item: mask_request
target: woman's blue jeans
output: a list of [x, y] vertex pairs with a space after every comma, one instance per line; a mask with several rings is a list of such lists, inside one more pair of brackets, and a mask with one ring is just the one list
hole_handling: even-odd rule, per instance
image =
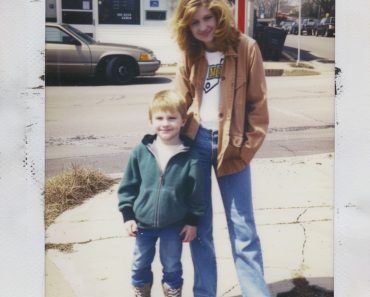
[[135, 244], [132, 268], [132, 278], [131, 282], [134, 287], [141, 287], [148, 283], [153, 284], [153, 275], [151, 267], [155, 254], [156, 241], [159, 239], [159, 248], [160, 260], [163, 267], [163, 274], [162, 283], [167, 283], [172, 288], [177, 288], [181, 287], [183, 282], [182, 275], [182, 266], [181, 262], [182, 246], [182, 240], [180, 233], [183, 226], [181, 225], [177, 225], [158, 229], [139, 229], [137, 235]]
[[[269, 292], [263, 276], [263, 267], [262, 256], [259, 238], [257, 234], [254, 219], [252, 201], [250, 168], [248, 165], [243, 171], [233, 174], [217, 178], [222, 198], [227, 221], [232, 252], [243, 297], [265, 297], [270, 296]], [[216, 259], [212, 231], [212, 208], [211, 185], [211, 169], [216, 165], [218, 136], [217, 132], [200, 127], [195, 142], [195, 148], [199, 154], [204, 171], [205, 183], [205, 191], [206, 211], [198, 226], [198, 236], [190, 244], [195, 273], [194, 278], [194, 297], [216, 297], [217, 281]]]

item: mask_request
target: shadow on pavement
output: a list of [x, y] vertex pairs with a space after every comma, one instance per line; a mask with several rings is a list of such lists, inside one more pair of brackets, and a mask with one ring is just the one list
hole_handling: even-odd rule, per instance
[[87, 79], [80, 78], [82, 79], [72, 78], [47, 78], [46, 82], [46, 86], [102, 86], [121, 86], [130, 85], [153, 84], [163, 84], [170, 83], [172, 80], [169, 78], [161, 76], [154, 76], [152, 77], [139, 77], [135, 78], [128, 84], [117, 85], [113, 85], [109, 83], [100, 82], [93, 79]]
[[170, 78], [161, 76], [156, 76], [152, 77], [148, 77], [136, 78], [130, 83], [133, 84], [161, 84], [170, 83], [172, 80]]
[[[334, 297], [334, 291], [326, 289], [320, 286], [320, 285], [327, 287], [333, 287], [333, 278], [327, 277], [322, 277], [320, 278], [308, 278], [310, 279], [302, 278], [298, 278], [280, 281], [274, 283], [268, 284], [272, 297]], [[319, 285], [310, 285], [310, 282], [317, 284], [321, 284]], [[233, 296], [234, 297], [242, 297], [241, 295]], [[291, 288], [291, 289], [287, 291], [287, 288]]]
[[275, 296], [278, 297], [332, 297], [334, 296], [334, 292], [323, 288], [319, 286], [315, 285], [310, 285], [309, 281], [305, 278], [297, 278], [292, 280], [294, 286], [290, 291], [286, 292], [279, 293]]
[[[313, 60], [323, 63], [333, 63], [336, 61], [325, 58], [312, 55], [310, 51], [302, 50], [301, 48], [300, 53], [300, 60], [305, 61], [315, 61]], [[288, 57], [292, 60], [296, 60], [297, 58], [298, 52], [297, 54], [298, 49], [294, 47], [284, 46], [283, 51], [283, 57], [285, 52], [285, 54], [288, 54], [284, 56], [290, 56]]]

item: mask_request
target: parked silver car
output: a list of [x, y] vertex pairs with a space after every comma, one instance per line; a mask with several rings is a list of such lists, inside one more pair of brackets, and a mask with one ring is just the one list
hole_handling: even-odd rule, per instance
[[326, 37], [335, 36], [335, 17], [326, 17], [321, 19], [320, 24], [319, 22], [314, 30], [314, 35], [319, 36], [321, 35]]
[[115, 84], [128, 84], [135, 76], [153, 76], [160, 66], [160, 62], [151, 50], [146, 48], [130, 45], [106, 43], [97, 42], [93, 38], [70, 25], [66, 24], [46, 23], [46, 77], [63, 77], [67, 76], [72, 77], [94, 77]]

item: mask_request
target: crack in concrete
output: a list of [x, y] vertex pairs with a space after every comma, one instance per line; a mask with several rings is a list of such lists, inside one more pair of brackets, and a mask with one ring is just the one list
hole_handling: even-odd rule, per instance
[[292, 153], [294, 157], [295, 155], [296, 157], [296, 155], [295, 151], [292, 150], [288, 148], [289, 147], [282, 145], [280, 145], [278, 146]]
[[238, 286], [238, 284], [233, 285], [230, 289], [229, 289], [225, 291], [225, 292], [221, 294], [221, 297], [225, 296]]
[[275, 223], [259, 224], [257, 225], [262, 226], [267, 226], [284, 225], [292, 225], [304, 223], [310, 223], [321, 222], [325, 222], [332, 221], [332, 219], [321, 219], [317, 220], [311, 220], [298, 222], [296, 221], [287, 222]]
[[304, 236], [304, 240], [302, 246], [302, 253], [301, 251], [302, 256], [302, 260], [301, 267], [304, 267], [305, 261], [305, 249], [307, 241], [307, 238], [306, 229], [304, 225], [304, 224], [301, 223], [300, 225], [303, 229]]
[[307, 222], [301, 221], [300, 222], [301, 217], [308, 211], [308, 208], [307, 208], [300, 214], [299, 214], [296, 220], [302, 228], [303, 230], [303, 234], [304, 238], [301, 251], [302, 259], [299, 271], [299, 273], [302, 277], [305, 269], [305, 249], [307, 241], [307, 235], [305, 225], [303, 224]]
[[283, 207], [264, 208], [256, 208], [255, 211], [275, 210], [279, 210], [294, 209], [300, 209], [304, 208], [305, 209], [322, 208], [332, 208], [332, 205], [314, 205], [312, 206], [303, 207], [299, 206]]
[[[285, 132], [300, 131], [313, 130], [317, 130], [334, 128], [335, 126], [332, 124], [325, 124], [327, 125], [313, 126], [296, 126], [290, 127], [274, 128], [270, 128], [268, 129], [268, 133]], [[326, 122], [318, 121], [324, 123]]]
[[302, 213], [298, 215], [298, 216], [296, 220], [298, 223], [299, 221], [302, 216], [303, 215], [307, 212], [309, 208], [305, 208], [307, 209], [304, 209]]

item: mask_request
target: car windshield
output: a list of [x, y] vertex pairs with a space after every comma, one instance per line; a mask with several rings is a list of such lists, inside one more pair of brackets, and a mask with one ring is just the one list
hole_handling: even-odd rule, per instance
[[89, 44], [93, 44], [97, 42], [92, 38], [92, 37], [87, 34], [82, 32], [76, 28], [72, 26], [68, 25], [63, 25], [63, 27], [72, 32], [84, 41]]

